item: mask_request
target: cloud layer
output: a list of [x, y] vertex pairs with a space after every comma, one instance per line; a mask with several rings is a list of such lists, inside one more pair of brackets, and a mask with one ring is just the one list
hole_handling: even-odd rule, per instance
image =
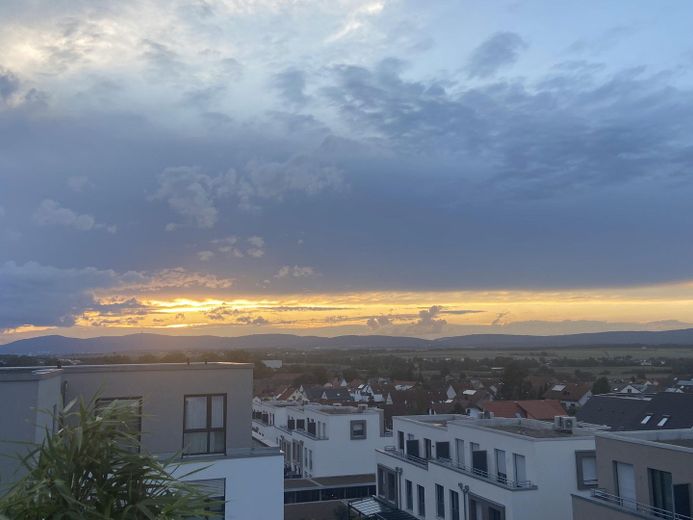
[[[536, 5], [466, 2], [421, 3], [412, 1], [288, 2], [283, 1], [170, 3], [129, 0], [114, 6], [37, 2], [0, 4], [0, 172], [0, 264], [3, 268], [0, 327], [73, 325], [98, 310], [110, 291], [117, 306], [135, 295], [123, 293], [126, 273], [170, 297], [175, 290], [202, 301], [229, 301], [233, 293], [255, 299], [366, 292], [555, 291], [676, 284], [693, 279], [692, 198], [693, 77], [690, 72], [689, 3], [675, 2], [667, 10], [644, 4], [625, 13], [610, 7]], [[441, 296], [401, 309], [346, 313], [358, 326], [335, 313], [332, 322], [369, 330], [440, 334], [476, 319], [479, 326], [501, 327], [514, 322], [561, 321], [572, 316], [503, 315], [502, 299], [492, 311], [471, 315], [465, 301], [449, 302]], [[235, 325], [260, 329], [303, 323], [303, 318], [244, 312], [229, 317]], [[46, 297], [11, 305], [28, 286]], [[682, 318], [681, 314], [661, 316], [653, 310], [639, 323]], [[585, 322], [622, 319], [584, 315]], [[136, 322], [135, 306], [121, 310]], [[641, 23], [656, 15], [661, 25]], [[313, 307], [296, 300], [288, 306]]]

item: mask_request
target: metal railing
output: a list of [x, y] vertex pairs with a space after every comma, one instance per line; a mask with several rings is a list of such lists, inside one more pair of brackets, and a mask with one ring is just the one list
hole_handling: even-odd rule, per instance
[[460, 462], [454, 461], [450, 459], [439, 458], [431, 461], [431, 462], [448, 467], [489, 483], [513, 490], [536, 489], [537, 487], [532, 481], [528, 480], [517, 481], [507, 478], [507, 476], [500, 474], [495, 475], [485, 470], [468, 466]]
[[400, 450], [393, 446], [386, 446], [384, 450], [375, 450], [400, 459], [401, 460], [407, 461], [427, 469], [429, 460], [416, 456], [412, 454], [407, 453], [402, 450]]
[[454, 470], [491, 484], [512, 490], [530, 490], [537, 489], [537, 486], [529, 480], [515, 481], [501, 475], [494, 475], [486, 471], [459, 463], [446, 458], [428, 459], [409, 454], [393, 446], [386, 446], [384, 450], [376, 450], [383, 453], [414, 464], [426, 469], [429, 463], [437, 464]]
[[296, 429], [291, 432], [299, 434], [314, 440], [326, 440], [329, 438], [326, 436], [322, 437], [305, 430]]
[[623, 498], [610, 493], [603, 489], [596, 488], [591, 490], [591, 496], [596, 499], [604, 501], [610, 504], [626, 510], [634, 511], [655, 518], [660, 518], [666, 520], [693, 520], [690, 516], [685, 515], [639, 502], [632, 499]]

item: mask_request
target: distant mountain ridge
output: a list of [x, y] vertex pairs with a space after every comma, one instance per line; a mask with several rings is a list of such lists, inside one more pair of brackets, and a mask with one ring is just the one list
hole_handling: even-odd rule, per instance
[[143, 333], [120, 336], [106, 336], [83, 339], [56, 335], [42, 336], [20, 340], [0, 346], [0, 354], [48, 355], [93, 354], [164, 351], [203, 351], [207, 350], [283, 348], [288, 349], [317, 348], [536, 348], [642, 345], [647, 346], [693, 346], [693, 328], [661, 331], [618, 331], [547, 336], [491, 334], [478, 334], [440, 338], [432, 340], [422, 338], [378, 335], [346, 335], [333, 337], [303, 336], [288, 334], [258, 334], [235, 337], [205, 336], [173, 336]]

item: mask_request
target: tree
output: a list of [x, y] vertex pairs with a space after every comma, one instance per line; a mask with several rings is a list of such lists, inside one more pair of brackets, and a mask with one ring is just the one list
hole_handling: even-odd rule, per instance
[[603, 376], [597, 379], [593, 384], [592, 389], [592, 395], [596, 395], [609, 393], [611, 389], [608, 379]]
[[502, 381], [501, 394], [504, 399], [522, 399], [527, 397], [531, 388], [531, 384], [526, 379], [528, 373], [527, 369], [523, 368], [517, 361], [512, 361], [506, 365], [503, 374]]
[[0, 517], [34, 520], [53, 518], [101, 520], [177, 519], [213, 516], [204, 509], [216, 506], [195, 485], [183, 482], [173, 475], [179, 472], [180, 465], [171, 461], [162, 461], [142, 450], [139, 439], [139, 432], [135, 433], [131, 425], [140, 418], [130, 405], [116, 400], [100, 408], [94, 399], [88, 403], [73, 401], [54, 417], [60, 428], [54, 433], [46, 432], [45, 440], [21, 460], [26, 472], [0, 500]]

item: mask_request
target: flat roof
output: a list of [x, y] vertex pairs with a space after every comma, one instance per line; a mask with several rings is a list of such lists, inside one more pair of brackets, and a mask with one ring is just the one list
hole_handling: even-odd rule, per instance
[[645, 430], [621, 432], [608, 432], [600, 433], [599, 436], [604, 438], [617, 440], [645, 446], [655, 447], [683, 452], [689, 454], [693, 454], [693, 429], [688, 428], [678, 429]]
[[45, 379], [57, 376], [62, 373], [62, 369], [57, 367], [35, 366], [33, 367], [4, 367], [0, 368], [0, 381], [4, 381], [8, 382], [13, 381], [28, 381]]
[[244, 369], [253, 368], [254, 364], [250, 363], [218, 362], [191, 362], [189, 363], [159, 363], [127, 364], [78, 365], [66, 366], [62, 368], [66, 373], [73, 372], [109, 372], [132, 371], [165, 371], [188, 370], [206, 370], [229, 369]]
[[544, 428], [540, 429], [536, 428], [531, 428], [521, 425], [487, 425], [484, 427], [496, 430], [534, 438], [548, 438], [575, 437], [575, 435], [571, 433], [556, 430], [552, 428]]
[[55, 366], [9, 367], [0, 367], [0, 381], [25, 381], [43, 379], [54, 377], [63, 373], [116, 372], [150, 371], [217, 370], [252, 369], [254, 365], [250, 363], [218, 362], [192, 362], [190, 363], [159, 363], [125, 364], [77, 365], [71, 365], [59, 367]]
[[470, 427], [485, 430], [492, 430], [498, 433], [524, 437], [529, 439], [546, 440], [551, 440], [585, 438], [593, 437], [601, 429], [597, 427], [574, 426], [572, 433], [559, 431], [555, 429], [553, 422], [522, 418], [496, 418], [484, 419], [480, 418], [478, 419], [468, 419], [464, 421], [455, 421], [451, 423], [456, 426], [465, 427]]
[[438, 414], [436, 415], [427, 415], [405, 416], [397, 416], [393, 419], [402, 419], [423, 425], [443, 429], [447, 428], [448, 423], [452, 421], [469, 421], [473, 420], [468, 416], [460, 414]]

